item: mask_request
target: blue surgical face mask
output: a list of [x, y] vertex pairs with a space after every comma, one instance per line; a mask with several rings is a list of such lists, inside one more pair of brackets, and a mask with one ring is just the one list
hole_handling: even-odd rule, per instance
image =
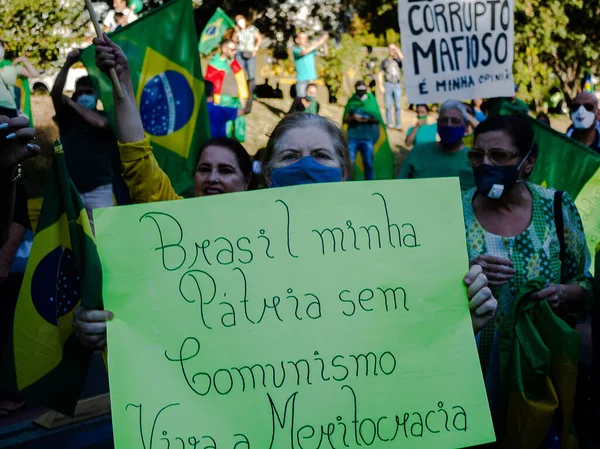
[[95, 95], [89, 94], [81, 94], [77, 99], [77, 103], [84, 108], [91, 110], [95, 109], [97, 102], [97, 98]]
[[298, 161], [288, 166], [275, 169], [271, 171], [271, 180], [270, 187], [279, 187], [292, 186], [317, 183], [338, 182], [342, 181], [343, 172], [341, 168], [328, 167], [318, 162], [311, 156], [305, 156]]
[[438, 125], [438, 133], [440, 137], [442, 143], [449, 145], [454, 145], [461, 141], [465, 134], [466, 130], [466, 126], [463, 125], [458, 127], [446, 125]]
[[500, 199], [518, 183], [524, 181], [518, 179], [519, 173], [522, 166], [532, 152], [531, 149], [520, 164], [516, 166], [498, 166], [482, 164], [473, 168], [475, 183], [479, 193], [491, 199]]

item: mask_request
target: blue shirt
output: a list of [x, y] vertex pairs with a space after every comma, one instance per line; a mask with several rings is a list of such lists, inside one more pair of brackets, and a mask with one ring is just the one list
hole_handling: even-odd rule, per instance
[[212, 138], [223, 137], [227, 137], [226, 126], [228, 121], [233, 121], [237, 119], [238, 115], [238, 108], [226, 107], [216, 105], [212, 102], [208, 102], [207, 104]]
[[478, 122], [482, 122], [486, 120], [487, 118], [487, 116], [480, 110], [475, 110], [475, 118]]
[[316, 51], [314, 51], [305, 55], [301, 55], [303, 50], [298, 46], [293, 48], [293, 53], [296, 69], [296, 77], [297, 81], [312, 81], [317, 79], [316, 69], [315, 67]]

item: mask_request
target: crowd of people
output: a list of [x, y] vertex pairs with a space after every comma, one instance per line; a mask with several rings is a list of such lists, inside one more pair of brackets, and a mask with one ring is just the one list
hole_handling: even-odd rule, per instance
[[[400, 179], [458, 177], [463, 193], [466, 244], [471, 262], [464, 277], [466, 296], [497, 436], [502, 445], [506, 392], [501, 385], [500, 332], [525, 289], [529, 303], [547, 302], [556, 316], [572, 327], [589, 315], [594, 299], [590, 270], [591, 260], [577, 207], [567, 194], [528, 182], [539, 152], [530, 123], [519, 115], [500, 115], [496, 112], [506, 103], [523, 109], [517, 97], [484, 102], [479, 98], [468, 104], [452, 99], [440, 105], [436, 122], [430, 118], [430, 105], [414, 105], [417, 121], [406, 133], [406, 145], [413, 147], [400, 172]], [[255, 188], [258, 174], [270, 188], [316, 183], [351, 181], [357, 154], [362, 156], [365, 180], [374, 180], [373, 161], [374, 145], [386, 128], [401, 128], [402, 68], [403, 55], [397, 45], [389, 45], [389, 56], [379, 64], [372, 55], [365, 62], [368, 75], [357, 83], [343, 115], [343, 128], [318, 113], [315, 59], [319, 48], [327, 52], [328, 34], [310, 42], [306, 33], [299, 33], [292, 51], [297, 73], [296, 95], [289, 113], [276, 125], [263, 151], [253, 161], [233, 130], [227, 126], [252, 111], [257, 52], [263, 39], [259, 31], [242, 16], [237, 16], [234, 37], [224, 40], [216, 57], [228, 64], [236, 62], [246, 75], [248, 94], [246, 105], [219, 101], [228, 93], [240, 95], [239, 80], [229, 89], [226, 78], [205, 83], [212, 137], [199, 149], [194, 176], [194, 197], [240, 192]], [[79, 80], [71, 98], [63, 94], [67, 71], [80, 58], [77, 50], [70, 53], [51, 93], [70, 176], [80, 193], [92, 224], [92, 209], [111, 206], [116, 195], [119, 203], [182, 200], [154, 158], [151, 140], [144, 130], [125, 54], [106, 36], [95, 40], [97, 65], [105, 72], [115, 69], [125, 97], [114, 96], [115, 136], [104, 113], [98, 110], [98, 95], [88, 77]], [[41, 152], [34, 140], [35, 131], [19, 113], [11, 91], [17, 76], [34, 76], [35, 70], [24, 57], [0, 69], [0, 253], [0, 296], [13, 299], [0, 301], [3, 333], [8, 328], [23, 271], [11, 271], [11, 266], [22, 260], [19, 252], [30, 225], [27, 219], [20, 164]], [[573, 125], [566, 134], [595, 151], [600, 151], [600, 116], [597, 97], [586, 92], [576, 95], [570, 106]], [[106, 347], [106, 322], [114, 317], [110, 311], [79, 308], [72, 323], [82, 344], [95, 349]], [[20, 403], [0, 389], [0, 416]], [[114, 1], [130, 22], [135, 19], [134, 2]], [[384, 122], [375, 95], [378, 90], [384, 96], [386, 115]], [[561, 439], [555, 425], [547, 428], [547, 442]], [[6, 345], [7, 335], [1, 335], [0, 344]]]

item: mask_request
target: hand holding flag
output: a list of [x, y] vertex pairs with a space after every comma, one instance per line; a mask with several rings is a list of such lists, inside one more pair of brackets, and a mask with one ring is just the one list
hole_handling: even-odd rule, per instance
[[[87, 9], [89, 13], [92, 22], [96, 31], [98, 37], [101, 37], [103, 35], [102, 30], [99, 23], [92, 5], [91, 0], [85, 0]], [[119, 99], [123, 99], [124, 95], [123, 91], [116, 73], [114, 69], [109, 71], [109, 75], [113, 83]]]
[[123, 97], [119, 99], [117, 90], [115, 90], [114, 110], [119, 139], [124, 143], [140, 141], [144, 139], [145, 134], [138, 107], [137, 106], [135, 95], [130, 75], [129, 66], [127, 58], [120, 47], [113, 42], [104, 33], [102, 37], [94, 39], [94, 43], [96, 50], [96, 64], [99, 69], [106, 74], [114, 71], [117, 77], [117, 81], [121, 83]]
[[30, 142], [35, 138], [35, 130], [29, 127], [29, 120], [24, 117], [10, 118], [0, 115], [0, 170], [12, 169], [29, 158], [37, 156], [40, 152], [40, 147]]

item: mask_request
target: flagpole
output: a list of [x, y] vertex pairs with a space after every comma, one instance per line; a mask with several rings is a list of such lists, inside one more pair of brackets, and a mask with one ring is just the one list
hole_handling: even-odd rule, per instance
[[[98, 38], [102, 38], [103, 33], [96, 15], [90, 0], [85, 0], [86, 6], [95, 29]], [[117, 92], [117, 97], [121, 100], [125, 98], [121, 85], [114, 67], [109, 70], [110, 77]]]

